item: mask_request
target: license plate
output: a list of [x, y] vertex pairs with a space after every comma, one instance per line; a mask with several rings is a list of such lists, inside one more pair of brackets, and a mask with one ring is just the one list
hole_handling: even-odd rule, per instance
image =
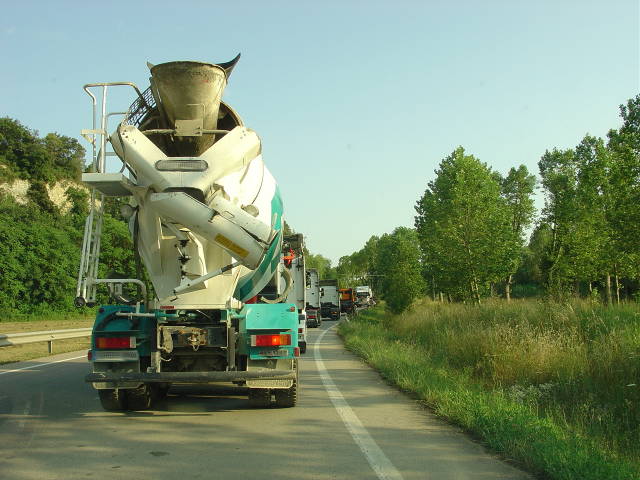
[[261, 351], [260, 350], [259, 355], [264, 356], [288, 356], [288, 350], [284, 349], [279, 349], [277, 350], [273, 350]]

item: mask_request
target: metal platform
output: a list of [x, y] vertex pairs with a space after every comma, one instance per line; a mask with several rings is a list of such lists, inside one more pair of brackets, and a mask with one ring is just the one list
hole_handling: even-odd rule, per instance
[[136, 186], [126, 177], [121, 173], [82, 173], [82, 182], [88, 186], [92, 187], [107, 196], [117, 197], [130, 196], [131, 194], [131, 189]]

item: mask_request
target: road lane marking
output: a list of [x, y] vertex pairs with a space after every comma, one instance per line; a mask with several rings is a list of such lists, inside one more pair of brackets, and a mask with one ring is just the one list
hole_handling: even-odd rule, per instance
[[403, 480], [402, 476], [373, 439], [350, 406], [333, 381], [325, 366], [320, 353], [320, 344], [325, 334], [335, 326], [323, 331], [317, 339], [314, 345], [314, 357], [318, 371], [328, 395], [346, 427], [356, 443], [365, 456], [368, 462], [380, 480]]
[[84, 355], [82, 356], [74, 357], [56, 361], [29, 366], [17, 369], [0, 372], [0, 376], [1, 375], [27, 370], [49, 365], [73, 360], [87, 357]]

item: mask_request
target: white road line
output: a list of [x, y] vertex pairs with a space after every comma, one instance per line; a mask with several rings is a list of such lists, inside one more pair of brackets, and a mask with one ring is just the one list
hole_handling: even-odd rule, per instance
[[82, 356], [69, 358], [52, 362], [44, 363], [30, 366], [17, 369], [0, 372], [0, 376], [1, 375], [27, 370], [49, 365], [73, 360], [82, 358], [86, 358], [85, 354]]
[[403, 480], [402, 476], [373, 439], [349, 405], [331, 378], [325, 366], [320, 353], [320, 344], [325, 334], [334, 327], [332, 327], [326, 330], [319, 336], [314, 345], [314, 357], [318, 371], [330, 399], [350, 434], [365, 456], [368, 462], [380, 480]]

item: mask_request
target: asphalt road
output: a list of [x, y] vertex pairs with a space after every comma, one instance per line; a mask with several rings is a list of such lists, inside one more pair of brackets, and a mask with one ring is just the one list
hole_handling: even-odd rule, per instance
[[297, 479], [380, 479], [399, 480], [526, 479], [530, 477], [493, 456], [454, 427], [449, 426], [421, 408], [412, 400], [385, 384], [376, 373], [343, 348], [331, 321], [324, 321], [320, 329], [309, 329], [308, 350], [300, 361], [301, 386], [299, 404], [294, 408], [249, 409], [245, 391], [222, 386], [172, 388], [167, 400], [147, 412], [108, 413], [102, 410], [96, 392], [82, 380], [89, 368], [83, 351], [0, 367], [0, 480], [143, 479]]

